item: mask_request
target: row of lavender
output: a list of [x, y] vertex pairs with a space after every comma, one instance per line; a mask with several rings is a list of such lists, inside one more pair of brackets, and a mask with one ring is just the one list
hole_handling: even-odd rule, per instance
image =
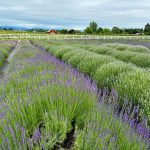
[[[57, 149], [61, 148], [70, 149], [83, 149], [87, 150], [104, 149], [124, 149], [128, 150], [133, 149], [137, 150], [146, 149], [148, 145], [142, 141], [140, 137], [135, 134], [134, 129], [122, 123], [122, 117], [117, 118], [110, 107], [102, 103], [96, 104], [99, 96], [97, 88], [95, 84], [91, 83], [91, 79], [80, 73], [76, 70], [57, 59], [41, 49], [41, 50], [35, 48], [27, 42], [21, 42], [18, 47], [14, 56], [5, 72], [5, 77], [0, 79], [1, 84], [0, 87], [0, 149], [18, 150], [19, 149], [23, 150], [30, 149]], [[107, 99], [109, 102], [115, 99], [113, 91], [111, 97], [104, 96], [100, 99]], [[139, 127], [139, 132], [143, 132], [142, 128]], [[132, 122], [130, 119], [130, 126], [132, 126]]]
[[[86, 52], [78, 47], [76, 47], [80, 45], [77, 43], [76, 45], [69, 43], [69, 46], [67, 43], [69, 42], [56, 41], [50, 41], [52, 42], [44, 41], [32, 41], [33, 43], [37, 45], [41, 45], [50, 52], [58, 58], [73, 66], [74, 68], [78, 68], [79, 71], [89, 75], [93, 78], [93, 74], [91, 73], [95, 72], [97, 66], [96, 65], [100, 64], [100, 67], [103, 63], [103, 67], [101, 67], [98, 71], [98, 75], [96, 74], [99, 79], [95, 80], [98, 87], [102, 87], [102, 89], [104, 89], [103, 94], [109, 95], [112, 88], [111, 87], [112, 85], [111, 80], [113, 80], [118, 77], [120, 73], [125, 73], [128, 71], [132, 71], [132, 69], [136, 69], [136, 67], [129, 64], [126, 64], [118, 61], [108, 56], [101, 55], [101, 57], [96, 57], [99, 55], [93, 55], [93, 53], [90, 53]], [[130, 122], [131, 121], [133, 126], [137, 132], [149, 141], [150, 137], [150, 135], [147, 119], [141, 114], [140, 113], [141, 106], [136, 106], [134, 105], [138, 103], [133, 103], [133, 98], [131, 102], [126, 99], [127, 98], [123, 99], [121, 97], [121, 100], [123, 100], [121, 108], [120, 108], [117, 107], [117, 111], [115, 107], [115, 109], [117, 112], [121, 109], [122, 109], [121, 115], [124, 114], [123, 116], [123, 120], [126, 121]], [[138, 46], [139, 47], [133, 47], [135, 52], [137, 51], [141, 51], [141, 53], [145, 51], [147, 52], [148, 50], [147, 48]], [[115, 104], [113, 104], [113, 106], [118, 105], [118, 103], [120, 99], [120, 96], [119, 96], [115, 94], [112, 95], [116, 95], [116, 99]], [[123, 45], [123, 47], [132, 47], [127, 45]], [[143, 71], [139, 69], [137, 69], [138, 72]], [[137, 90], [135, 86], [135, 91], [139, 92], [138, 91], [138, 88]], [[133, 91], [134, 85], [131, 90], [132, 93]], [[146, 78], [147, 77], [145, 73], [143, 72]], [[114, 101], [111, 101], [111, 104], [114, 103]], [[146, 83], [148, 83], [146, 79], [145, 82]], [[141, 128], [142, 130], [144, 132], [141, 132]], [[139, 126], [140, 128], [140, 133], [139, 130]], [[149, 85], [147, 84], [147, 88]], [[136, 92], [133, 94], [137, 94]], [[145, 106], [149, 109], [149, 107]], [[105, 88], [106, 86], [108, 89]], [[141, 94], [142, 96], [142, 93], [138, 93]], [[102, 99], [104, 98], [99, 98]]]
[[150, 68], [150, 49], [142, 46], [133, 46], [122, 44], [102, 44], [104, 45], [93, 46], [95, 45], [91, 45], [83, 46], [85, 45], [80, 45], [81, 47], [86, 49], [87, 50], [100, 54], [111, 56], [117, 59], [127, 63], [131, 63], [139, 67], [144, 68]]
[[40, 41], [36, 42], [35, 40], [35, 43], [37, 43], [41, 45], [47, 49], [47, 50], [58, 58], [62, 60], [76, 68], [78, 68], [79, 71], [84, 73], [92, 77], [96, 82], [98, 86], [98, 87], [102, 89], [106, 87], [110, 90], [115, 89], [119, 95], [119, 99], [118, 102], [121, 107], [124, 102], [124, 98], [126, 98], [130, 101], [132, 101], [134, 105], [140, 105], [140, 116], [146, 116], [147, 119], [150, 120], [150, 102], [149, 104], [150, 98], [149, 100], [150, 94], [149, 90], [150, 84], [150, 75], [149, 70], [143, 69], [136, 66], [130, 63], [126, 63], [118, 60], [111, 56], [104, 55], [98, 54], [94, 52], [90, 52], [87, 50], [80, 48], [79, 44], [75, 45], [69, 44], [62, 42], [53, 42], [49, 43], [48, 41]]
[[[117, 88], [119, 95], [116, 99], [117, 106], [119, 103], [119, 112], [122, 108], [127, 107], [125, 108], [129, 111], [126, 113], [124, 111], [124, 114], [132, 114], [131, 116], [134, 117], [133, 125], [134, 123], [136, 127], [137, 126], [137, 122], [143, 122], [143, 119], [146, 113], [147, 118], [150, 111], [148, 105], [149, 105], [148, 100], [149, 99], [147, 90], [149, 90], [149, 73], [141, 69], [136, 68], [136, 66], [118, 61], [115, 59], [109, 56], [102, 55], [98, 55], [84, 50], [79, 48], [75, 45], [69, 44], [69, 45], [65, 43], [53, 41], [50, 42], [46, 41], [34, 41], [35, 44], [41, 45], [58, 58], [62, 60], [76, 68], [78, 68], [79, 71], [89, 75], [90, 76], [95, 80], [99, 88], [103, 89], [108, 88], [107, 91], [108, 90], [107, 94], [109, 94], [109, 90], [110, 92], [113, 87]], [[147, 119], [144, 119], [145, 124], [143, 129], [144, 131], [146, 127], [147, 128], [144, 134], [146, 133], [145, 137], [149, 139], [150, 137], [149, 133], [149, 129]], [[125, 103], [128, 96], [128, 101], [130, 104]], [[133, 107], [135, 106], [138, 105], [135, 109]], [[135, 111], [134, 115], [131, 112], [132, 112]], [[141, 113], [145, 111], [145, 114]], [[125, 82], [125, 84], [121, 83]], [[141, 98], [143, 98], [143, 102], [142, 100]], [[110, 103], [114, 103], [113, 101]], [[146, 92], [146, 94], [143, 93]], [[124, 88], [127, 87], [129, 88]], [[142, 96], [145, 95], [144, 97]]]

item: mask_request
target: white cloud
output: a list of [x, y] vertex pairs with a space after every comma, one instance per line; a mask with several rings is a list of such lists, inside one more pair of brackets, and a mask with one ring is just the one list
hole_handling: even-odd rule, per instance
[[20, 25], [18, 24], [30, 25], [35, 26], [33, 25], [57, 27], [72, 28], [82, 29], [87, 26], [90, 21], [94, 21], [98, 22], [99, 26], [108, 27], [116, 26], [125, 27], [142, 27], [148, 22], [150, 22], [150, 0], [125, 0], [127, 1], [119, 0], [63, 0], [18, 0], [13, 0], [9, 1], [2, 1], [0, 4], [0, 24], [5, 24], [10, 25], [14, 24]]

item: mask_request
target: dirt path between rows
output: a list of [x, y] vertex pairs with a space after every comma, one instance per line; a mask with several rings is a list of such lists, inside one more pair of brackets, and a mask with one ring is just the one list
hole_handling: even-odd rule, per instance
[[5, 61], [2, 67], [0, 67], [0, 78], [4, 76], [4, 73], [10, 61], [16, 52], [18, 47], [18, 45], [20, 42], [21, 41], [17, 41], [17, 43], [15, 47], [16, 48], [11, 49], [10, 53], [8, 57]]

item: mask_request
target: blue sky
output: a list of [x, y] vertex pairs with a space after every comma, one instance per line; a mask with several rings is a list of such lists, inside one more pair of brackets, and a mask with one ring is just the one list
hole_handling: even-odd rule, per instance
[[108, 27], [110, 28], [114, 26], [131, 28], [129, 27], [144, 27], [145, 23], [150, 22], [150, 0], [0, 0], [0, 25], [13, 25], [33, 27], [37, 26], [41, 27], [58, 28], [67, 28], [84, 29], [88, 25], [90, 21], [96, 21], [100, 27]]

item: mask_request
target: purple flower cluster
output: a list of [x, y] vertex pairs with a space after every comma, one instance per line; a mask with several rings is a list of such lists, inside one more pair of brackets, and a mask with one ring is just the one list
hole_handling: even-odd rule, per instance
[[141, 136], [144, 140], [148, 141], [149, 144], [150, 142], [150, 131], [148, 127], [147, 126], [147, 120], [144, 119], [144, 116], [142, 119], [138, 119], [140, 118], [139, 111], [139, 107], [135, 106], [134, 107], [132, 110], [132, 105], [129, 105], [127, 109], [123, 110], [125, 111], [120, 114], [122, 114], [121, 118], [123, 119], [121, 120], [129, 124], [130, 128], [132, 129]]
[[2, 119], [5, 115], [3, 112], [0, 112], [0, 119]]
[[33, 139], [33, 143], [38, 144], [39, 143], [41, 134], [39, 129], [38, 129], [34, 131], [32, 138]]
[[[47, 73], [51, 75], [52, 75], [52, 79], [51, 77], [48, 83], [48, 81], [41, 81], [40, 84], [41, 85], [53, 84], [64, 85], [65, 82], [66, 87], [68, 87], [72, 86], [79, 90], [82, 89], [82, 90], [86, 90], [87, 92], [91, 92], [94, 94], [98, 93], [97, 92], [97, 87], [96, 85], [89, 76], [87, 76], [81, 73], [79, 73], [79, 71], [71, 66], [66, 64], [50, 54], [42, 50], [40, 54], [37, 55], [33, 58], [29, 60], [29, 63], [32, 64], [39, 64], [39, 62], [51, 65], [53, 66], [51, 70], [46, 69], [42, 71], [42, 75], [47, 74]], [[61, 81], [63, 80], [59, 77], [62, 77], [67, 76], [66, 80], [65, 81]], [[27, 76], [25, 73], [24, 78], [27, 78]], [[37, 74], [38, 75], [39, 75], [38, 71]]]

